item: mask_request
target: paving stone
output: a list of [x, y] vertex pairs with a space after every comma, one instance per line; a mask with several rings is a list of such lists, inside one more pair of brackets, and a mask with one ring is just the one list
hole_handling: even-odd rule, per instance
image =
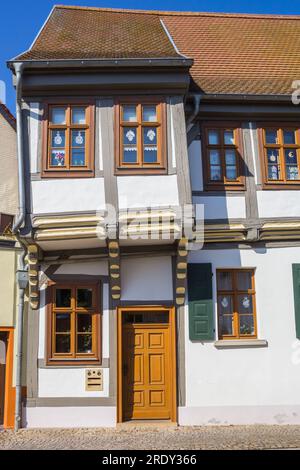
[[148, 450], [179, 450], [224, 449], [261, 449], [300, 448], [300, 426], [275, 425], [271, 426], [258, 425], [248, 426], [210, 426], [206, 427], [144, 426], [119, 426], [115, 429], [107, 428], [71, 429], [22, 429], [16, 433], [11, 430], [0, 430], [0, 449], [48, 449], [52, 450], [59, 449], [75, 449], [120, 450], [124, 449], [133, 450], [141, 449]]

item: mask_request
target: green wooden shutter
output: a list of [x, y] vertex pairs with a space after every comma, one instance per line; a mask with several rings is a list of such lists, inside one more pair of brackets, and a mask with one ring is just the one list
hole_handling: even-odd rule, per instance
[[293, 272], [293, 276], [294, 298], [295, 320], [296, 328], [296, 336], [299, 340], [300, 338], [300, 264], [294, 264], [292, 266]]
[[209, 263], [202, 264], [196, 263], [189, 264], [187, 273], [188, 277], [188, 289], [189, 311], [189, 338], [194, 341], [213, 340], [215, 335], [214, 334], [213, 302], [212, 297], [212, 265]]

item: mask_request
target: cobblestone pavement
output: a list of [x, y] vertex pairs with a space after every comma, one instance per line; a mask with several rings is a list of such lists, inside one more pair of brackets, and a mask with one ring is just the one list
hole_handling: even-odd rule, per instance
[[29, 430], [23, 429], [16, 433], [11, 430], [0, 430], [0, 450], [6, 449], [53, 449], [71, 449], [134, 450], [138, 449], [155, 450], [231, 449], [259, 449], [300, 448], [300, 426], [287, 426], [283, 425], [271, 426], [254, 425], [252, 426], [220, 426], [198, 427], [153, 426], [149, 427], [141, 426], [121, 426], [116, 429], [101, 428], [97, 429], [33, 429]]

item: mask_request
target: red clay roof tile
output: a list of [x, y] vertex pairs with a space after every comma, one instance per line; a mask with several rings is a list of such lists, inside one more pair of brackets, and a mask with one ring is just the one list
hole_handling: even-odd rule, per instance
[[131, 10], [119, 10], [77, 7], [56, 6], [31, 49], [18, 57], [19, 60], [65, 59], [76, 58], [121, 58], [178, 57], [178, 53], [165, 32], [160, 20], [162, 20], [180, 53], [194, 60], [194, 64], [190, 70], [194, 84], [206, 93], [227, 94], [291, 94], [293, 80], [300, 79], [300, 16], [285, 16], [179, 12], [166, 12]]

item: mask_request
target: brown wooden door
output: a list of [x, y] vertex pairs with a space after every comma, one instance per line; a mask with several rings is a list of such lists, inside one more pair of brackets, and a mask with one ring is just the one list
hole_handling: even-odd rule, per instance
[[[123, 415], [124, 419], [171, 419], [172, 395], [172, 384], [171, 375], [172, 371], [171, 362], [171, 343], [170, 326], [168, 322], [148, 323], [141, 321], [141, 323], [133, 322], [123, 323], [122, 373], [123, 379]], [[168, 318], [161, 316], [160, 321]], [[149, 320], [149, 314], [145, 321]], [[139, 319], [143, 320], [142, 315]]]

